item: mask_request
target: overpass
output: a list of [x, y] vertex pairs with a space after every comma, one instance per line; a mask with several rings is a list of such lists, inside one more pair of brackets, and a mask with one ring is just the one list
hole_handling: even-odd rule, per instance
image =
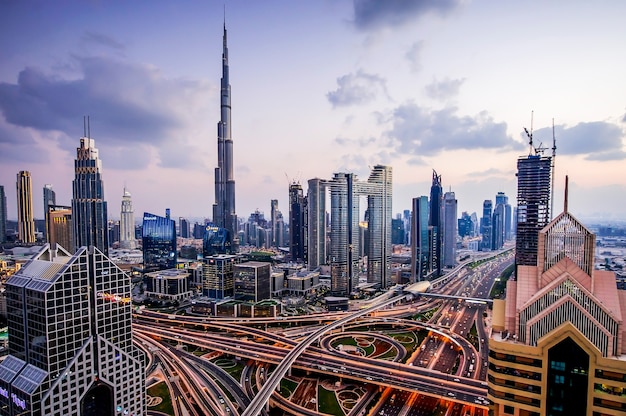
[[337, 328], [352, 320], [399, 301], [407, 296], [403, 294], [383, 301], [353, 314], [349, 315], [321, 328], [310, 335], [290, 351], [272, 373], [263, 386], [242, 414], [242, 416], [257, 416], [265, 407], [274, 391], [278, 386], [281, 380], [296, 360], [308, 347], [321, 338], [324, 334]]

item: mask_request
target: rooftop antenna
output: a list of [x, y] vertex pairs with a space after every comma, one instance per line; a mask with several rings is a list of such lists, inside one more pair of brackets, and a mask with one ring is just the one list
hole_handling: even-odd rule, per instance
[[565, 180], [565, 184], [564, 203], [564, 212], [567, 212], [568, 208], [568, 175], [566, 175]]
[[[553, 117], [552, 122], [553, 143], [552, 150], [551, 170], [552, 178], [552, 183], [551, 208], [551, 212], [552, 218], [554, 215], [554, 196], [555, 184], [554, 186], [555, 180], [555, 168], [556, 148], [557, 150], [555, 136], [554, 118]], [[567, 211], [567, 189], [566, 192], [565, 211]], [[567, 175], [566, 177], [566, 188], [567, 186]]]
[[87, 116], [87, 137], [90, 138], [91, 138], [90, 133], [90, 116]]
[[84, 131], [83, 136], [83, 137], [87, 137], [87, 133], [86, 120], [86, 116], [83, 116]]

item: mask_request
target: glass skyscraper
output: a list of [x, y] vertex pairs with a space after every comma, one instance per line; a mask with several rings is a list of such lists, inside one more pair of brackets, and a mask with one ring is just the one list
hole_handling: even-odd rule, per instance
[[[43, 197], [44, 219], [47, 225], [48, 220], [48, 216], [49, 206], [53, 206], [56, 205], [56, 194], [53, 189], [51, 184], [45, 184], [43, 190]], [[48, 241], [47, 229], [44, 227], [44, 241]]]
[[434, 277], [441, 275], [442, 265], [442, 251], [444, 232], [442, 225], [443, 195], [441, 176], [437, 174], [437, 172], [433, 170], [431, 190], [430, 193], [430, 210], [429, 225], [433, 227], [432, 231], [434, 239], [432, 256]]
[[458, 233], [457, 230], [457, 202], [454, 192], [446, 192], [444, 195], [444, 236], [443, 259], [443, 265], [446, 267], [454, 267], [456, 264], [456, 242]]
[[294, 182], [289, 185], [289, 215], [290, 255], [291, 261], [302, 261], [306, 260], [305, 248], [306, 238], [306, 200], [304, 196], [302, 186], [298, 183]]
[[84, 246], [96, 246], [104, 255], [108, 254], [108, 246], [107, 204], [104, 198], [104, 193], [102, 175], [102, 165], [94, 140], [88, 137], [80, 138], [80, 145], [77, 149], [77, 155], [75, 161], [75, 178], [73, 182], [73, 198], [71, 203], [73, 228], [73, 241], [75, 250]]
[[165, 217], [158, 216], [150, 213], [144, 213], [143, 218], [142, 236], [144, 263], [144, 271], [150, 271], [162, 270], [176, 267], [177, 260], [176, 241], [176, 230], [175, 221], [171, 219], [168, 212]]
[[413, 282], [426, 281], [431, 270], [430, 257], [430, 243], [428, 219], [429, 214], [428, 205], [428, 196], [422, 196], [412, 199], [411, 248], [411, 278]]

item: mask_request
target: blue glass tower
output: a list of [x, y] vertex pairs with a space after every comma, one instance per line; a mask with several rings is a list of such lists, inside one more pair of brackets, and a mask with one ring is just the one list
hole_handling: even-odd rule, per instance
[[176, 239], [176, 230], [175, 221], [169, 218], [169, 210], [165, 217], [163, 217], [148, 213], [144, 213], [142, 237], [144, 262], [144, 271], [151, 271], [162, 270], [176, 267], [177, 260]]

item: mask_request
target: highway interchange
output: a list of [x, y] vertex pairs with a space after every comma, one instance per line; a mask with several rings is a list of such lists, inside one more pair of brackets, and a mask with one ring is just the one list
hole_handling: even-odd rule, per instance
[[[164, 381], [170, 393], [174, 415], [229, 415], [320, 414], [320, 387], [334, 391], [341, 409], [330, 414], [430, 415], [434, 414], [486, 416], [488, 407], [486, 396], [486, 379], [489, 332], [486, 303], [468, 302], [459, 298], [487, 298], [494, 281], [513, 260], [508, 251], [472, 268], [462, 265], [433, 283], [433, 295], [451, 295], [445, 299], [408, 293], [397, 287], [374, 299], [353, 304], [350, 311], [272, 318], [235, 318], [201, 317], [182, 314], [173, 315], [144, 310], [134, 315], [133, 327], [138, 345], [146, 352], [148, 385]], [[236, 379], [218, 363], [236, 362], [242, 370], [235, 373]], [[164, 414], [149, 409], [150, 414]]]

